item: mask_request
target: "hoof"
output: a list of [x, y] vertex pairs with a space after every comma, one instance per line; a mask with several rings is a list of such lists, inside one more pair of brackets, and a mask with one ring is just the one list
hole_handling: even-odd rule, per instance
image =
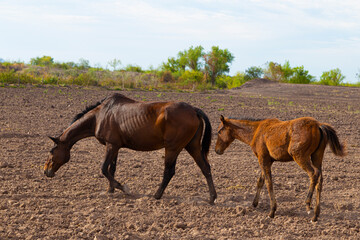
[[210, 199], [209, 203], [210, 205], [214, 205], [215, 204], [217, 200], [217, 196], [211, 196]]
[[122, 191], [127, 195], [131, 195], [130, 189], [125, 183], [122, 187]]
[[308, 204], [308, 206], [306, 206], [306, 210], [308, 215], [310, 215], [312, 210], [312, 206], [311, 208]]
[[155, 199], [159, 200], [162, 196], [162, 194], [156, 193], [154, 196]]
[[213, 199], [215, 200], [210, 200], [209, 203], [211, 205], [215, 205], [215, 204], [217, 200], [218, 199]]
[[311, 223], [317, 223], [317, 217], [314, 217], [311, 221]]

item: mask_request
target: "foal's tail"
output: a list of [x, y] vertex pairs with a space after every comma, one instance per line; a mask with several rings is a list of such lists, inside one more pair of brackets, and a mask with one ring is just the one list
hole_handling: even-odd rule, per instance
[[334, 128], [327, 124], [321, 124], [320, 127], [325, 139], [326, 139], [330, 146], [331, 151], [336, 155], [339, 156], [345, 156], [346, 154], [346, 146], [341, 143], [340, 142], [338, 137]]
[[212, 129], [211, 124], [207, 116], [201, 109], [197, 108], [195, 108], [195, 110], [198, 116], [204, 120], [205, 124], [205, 128], [203, 137], [202, 142], [202, 153], [204, 156], [206, 160], [208, 155], [212, 138]]

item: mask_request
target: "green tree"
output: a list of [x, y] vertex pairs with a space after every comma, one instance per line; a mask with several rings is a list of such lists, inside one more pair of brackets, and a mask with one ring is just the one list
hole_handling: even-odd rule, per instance
[[195, 47], [191, 46], [188, 50], [181, 51], [177, 53], [177, 58], [172, 57], [168, 58], [167, 62], [162, 64], [162, 69], [165, 71], [170, 71], [173, 73], [177, 72], [182, 74], [185, 71], [189, 69], [195, 71], [199, 71], [201, 67], [201, 61], [200, 63], [201, 58], [204, 54], [202, 46], [199, 46]]
[[299, 66], [301, 67], [296, 67], [292, 69], [293, 74], [292, 75], [288, 81], [289, 83], [293, 83], [308, 84], [315, 81], [315, 77], [309, 74], [309, 71], [306, 70], [305, 71], [303, 66]]
[[292, 77], [294, 73], [294, 69], [292, 67], [291, 69], [290, 63], [289, 61], [285, 61], [285, 62], [282, 66], [281, 64], [281, 69], [280, 67], [282, 74], [281, 81], [284, 82], [290, 82], [290, 78]]
[[340, 69], [338, 68], [334, 69], [331, 69], [333, 70], [323, 72], [321, 77], [320, 78], [320, 83], [326, 85], [340, 85], [343, 81], [345, 78], [346, 77], [342, 74]]
[[54, 61], [54, 59], [52, 57], [48, 56], [42, 56], [44, 57], [40, 57], [32, 58], [30, 60], [30, 64], [32, 65], [41, 66], [45, 66], [49, 67], [49, 66], [53, 65]]
[[199, 71], [201, 67], [201, 65], [200, 61], [202, 57], [204, 54], [204, 49], [202, 46], [198, 46], [194, 48], [192, 45], [186, 52], [187, 58], [187, 65], [191, 70], [195, 71]]
[[178, 60], [173, 57], [169, 57], [167, 62], [166, 63], [162, 63], [162, 66], [161, 67], [163, 71], [169, 71], [173, 73], [181, 71], [180, 70], [179, 64]]
[[279, 64], [275, 62], [270, 62], [269, 61], [268, 66], [264, 71], [264, 77], [268, 79], [273, 81], [277, 81], [280, 82], [283, 78], [283, 72], [280, 64]]
[[245, 74], [244, 79], [247, 81], [258, 78], [261, 78], [262, 77], [264, 73], [262, 68], [254, 66], [251, 66], [253, 67], [249, 67], [246, 71], [245, 69]]
[[222, 50], [217, 46], [213, 46], [211, 51], [207, 53], [203, 56], [205, 63], [205, 71], [206, 75], [210, 78], [211, 83], [214, 87], [216, 80], [216, 78], [220, 75], [226, 73], [228, 73], [230, 69], [229, 64], [233, 61], [234, 57], [227, 49]]
[[178, 54], [178, 58], [177, 60], [180, 71], [183, 72], [185, 71], [188, 61], [187, 52], [185, 49], [184, 51], [180, 51]]
[[109, 66], [113, 68], [113, 71], [118, 70], [117, 68], [120, 67], [121, 63], [121, 60], [115, 58], [109, 61], [108, 62]]

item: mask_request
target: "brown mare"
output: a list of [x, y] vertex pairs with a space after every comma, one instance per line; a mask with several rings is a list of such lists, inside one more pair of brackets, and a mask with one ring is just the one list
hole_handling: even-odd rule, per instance
[[75, 143], [81, 139], [94, 136], [102, 144], [106, 146], [106, 153], [105, 160], [102, 166], [102, 172], [109, 181], [108, 192], [112, 193], [116, 187], [129, 195], [127, 187], [114, 179], [119, 148], [127, 148], [140, 151], [150, 151], [165, 148], [165, 168], [162, 182], [155, 195], [155, 199], [160, 199], [169, 182], [175, 173], [176, 160], [183, 147], [192, 156], [206, 178], [210, 193], [210, 203], [213, 204], [217, 196], [213, 183], [210, 166], [207, 157], [211, 141], [211, 125], [205, 113], [201, 110], [183, 102], [151, 102], [147, 103], [135, 101], [120, 94], [114, 94], [95, 105], [87, 108], [84, 112], [77, 115], [72, 123], [59, 137], [51, 138], [55, 144], [44, 166], [44, 173], [49, 177], [53, 177], [56, 171], [70, 159], [70, 150]]
[[329, 124], [321, 123], [310, 117], [305, 117], [287, 121], [281, 121], [277, 119], [254, 120], [225, 118], [221, 116], [221, 121], [218, 131], [218, 136], [215, 148], [216, 153], [223, 154], [225, 149], [236, 139], [250, 145], [259, 162], [261, 169], [261, 174], [258, 180], [256, 194], [252, 204], [255, 208], [258, 204], [261, 189], [265, 181], [269, 193], [271, 209], [269, 217], [273, 218], [277, 207], [272, 185], [271, 168], [273, 162], [278, 161], [282, 162], [295, 161], [302, 169], [306, 171], [310, 179], [310, 185], [308, 194], [306, 200], [306, 208], [309, 215], [311, 209], [310, 205], [315, 186], [316, 188], [316, 204], [312, 221], [317, 221], [320, 211], [320, 198], [322, 187], [323, 178], [321, 168], [325, 148], [328, 142], [333, 153], [338, 156], [345, 156], [345, 151], [344, 146], [340, 143], [335, 131]]

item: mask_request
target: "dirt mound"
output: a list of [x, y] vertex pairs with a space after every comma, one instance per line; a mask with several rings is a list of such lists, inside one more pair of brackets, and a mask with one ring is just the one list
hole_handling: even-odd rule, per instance
[[276, 84], [277, 82], [272, 81], [268, 79], [262, 78], [256, 78], [258, 79], [254, 79], [245, 83], [239, 87], [234, 88], [231, 90], [234, 90], [246, 88], [250, 88], [262, 86], [266, 84]]

